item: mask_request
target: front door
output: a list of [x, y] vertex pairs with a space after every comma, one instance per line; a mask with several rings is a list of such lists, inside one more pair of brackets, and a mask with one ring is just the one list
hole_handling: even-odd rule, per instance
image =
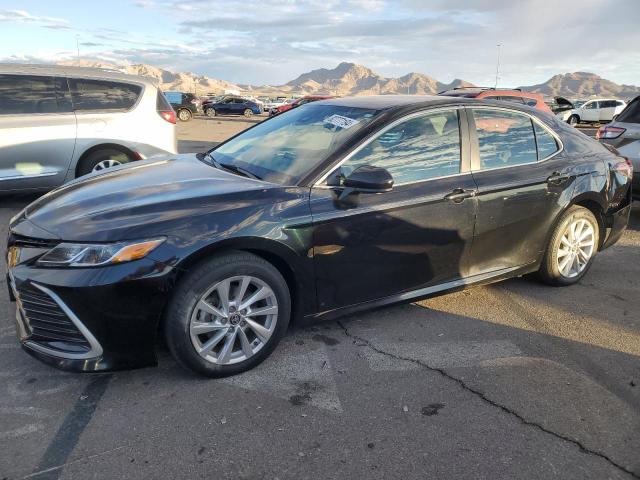
[[[311, 208], [314, 222], [313, 253], [316, 273], [318, 302], [323, 311], [377, 299], [457, 279], [466, 275], [468, 256], [473, 235], [475, 211], [474, 182], [468, 170], [466, 123], [461, 109], [423, 111], [395, 122], [358, 148], [318, 186], [311, 189]], [[395, 179], [392, 191], [377, 194], [359, 193], [340, 198], [343, 189], [339, 180], [361, 165], [371, 165], [387, 169]]]
[[600, 120], [599, 101], [591, 101], [584, 104], [582, 108], [581, 120], [587, 122], [596, 122]]
[[43, 76], [19, 75], [0, 75], [0, 191], [19, 190], [35, 188], [50, 188], [63, 183], [73, 155], [76, 141], [76, 118], [71, 108], [66, 79]]
[[560, 143], [553, 133], [538, 120], [524, 113], [506, 109], [478, 107], [469, 110], [471, 146], [471, 162], [474, 178], [478, 187], [477, 197], [478, 209], [471, 258], [470, 274], [479, 274], [526, 265], [539, 259], [546, 246], [548, 232], [561, 209], [563, 195], [572, 185], [571, 173], [564, 157], [560, 152]]

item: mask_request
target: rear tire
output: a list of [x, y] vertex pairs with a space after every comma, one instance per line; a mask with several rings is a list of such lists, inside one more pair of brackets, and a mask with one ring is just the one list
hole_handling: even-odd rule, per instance
[[[238, 251], [219, 255], [197, 265], [178, 284], [172, 296], [166, 313], [165, 326], [166, 341], [172, 355], [181, 366], [209, 377], [223, 377], [237, 374], [250, 369], [264, 361], [275, 348], [286, 332], [290, 317], [290, 295], [286, 281], [275, 267], [265, 260], [253, 254]], [[265, 292], [265, 298], [249, 303], [254, 298], [259, 298], [263, 288]], [[258, 309], [270, 314], [258, 314]]]
[[546, 283], [553, 286], [566, 286], [574, 284], [580, 281], [591, 267], [599, 246], [599, 223], [591, 211], [583, 207], [577, 206], [572, 206], [562, 215], [556, 225], [552, 234], [538, 274], [539, 278]]
[[77, 177], [90, 173], [103, 170], [112, 167], [128, 163], [134, 160], [130, 155], [121, 150], [113, 148], [104, 148], [92, 152], [82, 159], [77, 169]]
[[191, 111], [187, 109], [180, 109], [178, 112], [178, 117], [180, 121], [185, 122], [189, 121], [191, 120], [193, 116]]

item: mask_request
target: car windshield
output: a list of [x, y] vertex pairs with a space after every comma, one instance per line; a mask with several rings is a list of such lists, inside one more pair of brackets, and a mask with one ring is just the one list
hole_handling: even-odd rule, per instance
[[328, 156], [334, 152], [350, 137], [370, 122], [378, 112], [375, 110], [313, 103], [289, 111], [259, 124], [209, 152], [217, 165], [235, 167], [236, 170], [241, 169], [258, 178], [271, 182], [283, 184], [295, 184], [306, 174], [315, 168]]

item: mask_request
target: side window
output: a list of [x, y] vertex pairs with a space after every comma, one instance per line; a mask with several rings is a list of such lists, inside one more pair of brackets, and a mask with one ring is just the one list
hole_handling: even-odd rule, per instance
[[64, 79], [47, 76], [15, 75], [0, 75], [0, 114], [39, 114], [69, 112], [71, 107], [65, 100], [66, 87]]
[[534, 121], [534, 127], [536, 139], [538, 155], [538, 161], [546, 158], [557, 152], [560, 149], [554, 136], [551, 134], [544, 128]]
[[640, 123], [640, 96], [627, 105], [627, 106], [620, 114], [617, 118], [617, 121], [621, 122], [634, 123]]
[[241, 98], [236, 98], [232, 101], [236, 104], [244, 104], [245, 102], [245, 100]]
[[610, 100], [612, 101], [601, 101], [600, 104], [600, 108], [615, 108], [616, 106], [616, 101]]
[[523, 98], [519, 96], [503, 96], [502, 95], [501, 100], [511, 102], [520, 104], [524, 104], [525, 103]]
[[598, 102], [594, 101], [594, 102], [587, 103], [584, 107], [586, 109], [595, 109], [599, 108], [598, 106]]
[[98, 110], [126, 110], [132, 107], [136, 102], [143, 88], [137, 85], [107, 81], [87, 79], [70, 79], [69, 80], [75, 111]]
[[458, 113], [454, 110], [429, 113], [403, 122], [380, 135], [342, 165], [341, 173], [346, 176], [361, 165], [372, 165], [387, 169], [393, 177], [395, 185], [399, 184], [420, 181], [460, 173], [461, 148]]
[[167, 92], [164, 94], [167, 100], [172, 104], [180, 104], [182, 95], [178, 92]]
[[536, 142], [531, 119], [526, 115], [504, 110], [478, 109], [472, 109], [476, 127], [479, 146], [480, 165], [481, 169], [490, 169], [529, 163], [537, 161]]

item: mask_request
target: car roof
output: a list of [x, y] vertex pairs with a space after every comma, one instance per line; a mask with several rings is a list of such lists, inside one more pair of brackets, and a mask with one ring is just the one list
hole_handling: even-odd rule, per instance
[[[317, 102], [326, 105], [330, 105], [378, 110], [385, 110], [415, 106], [431, 106], [461, 104], [477, 104], [481, 101], [472, 98], [454, 97], [439, 95], [375, 95], [373, 96], [364, 96], [342, 97], [324, 100]], [[487, 101], [482, 101], [482, 105], [489, 104], [503, 106], [503, 102]]]
[[107, 79], [141, 83], [156, 84], [157, 82], [154, 78], [128, 74], [113, 69], [89, 67], [82, 67], [59, 65], [0, 63], [0, 74], [17, 74], [40, 75], [51, 75]]

